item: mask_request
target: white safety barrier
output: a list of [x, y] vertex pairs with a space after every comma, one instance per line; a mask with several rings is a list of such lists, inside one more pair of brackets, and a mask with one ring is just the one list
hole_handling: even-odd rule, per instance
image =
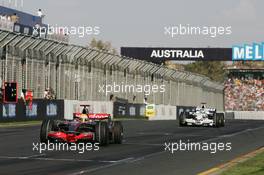
[[176, 120], [176, 106], [162, 105], [156, 105], [155, 107], [156, 111], [156, 115], [153, 117], [149, 117], [149, 120]]
[[237, 119], [253, 120], [264, 120], [264, 111], [234, 111], [234, 118]]
[[73, 113], [78, 112], [79, 112], [79, 101], [77, 100], [64, 100], [64, 119], [70, 120], [73, 119]]

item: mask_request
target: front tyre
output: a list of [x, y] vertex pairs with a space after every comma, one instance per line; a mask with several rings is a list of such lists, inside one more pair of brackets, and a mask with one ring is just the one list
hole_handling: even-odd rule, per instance
[[49, 142], [48, 141], [48, 134], [49, 132], [54, 130], [55, 126], [55, 121], [52, 119], [44, 119], [41, 126], [40, 135], [40, 142], [45, 143]]
[[223, 113], [218, 113], [218, 114], [220, 118], [220, 127], [224, 127], [225, 125], [225, 118]]
[[95, 128], [95, 135], [96, 139], [95, 140], [100, 144], [98, 145], [105, 146], [109, 144], [109, 130], [107, 122], [97, 122]]
[[224, 114], [222, 113], [215, 113], [214, 116], [214, 121], [215, 125], [213, 126], [218, 127], [223, 127], [225, 125]]
[[123, 140], [123, 127], [121, 122], [119, 121], [115, 121], [113, 122], [112, 133], [112, 138], [114, 143], [117, 144], [121, 144]]
[[182, 112], [179, 117], [179, 126], [181, 127], [186, 125], [186, 112]]

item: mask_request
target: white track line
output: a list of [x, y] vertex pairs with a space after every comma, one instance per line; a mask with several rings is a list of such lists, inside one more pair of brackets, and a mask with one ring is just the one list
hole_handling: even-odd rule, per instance
[[[161, 154], [167, 152], [164, 150], [162, 151], [153, 153], [140, 157], [136, 158], [132, 158], [124, 159], [124, 161], [121, 161], [107, 165], [100, 166], [95, 168], [84, 170], [74, 173], [68, 175], [78, 175], [90, 173], [95, 171], [107, 168], [114, 166], [119, 165], [123, 163], [132, 163], [143, 160], [147, 158]], [[215, 138], [207, 139], [199, 141], [198, 143], [205, 142], [207, 142], [220, 139], [227, 137], [230, 137], [241, 134], [246, 132], [258, 130], [259, 129], [263, 129], [264, 127], [257, 127], [259, 128], [249, 129], [245, 130], [228, 135], [224, 135], [224, 137], [220, 136], [219, 136]], [[151, 144], [145, 144], [148, 145], [153, 145]], [[129, 144], [128, 142], [127, 144]]]
[[45, 156], [47, 154], [35, 154], [37, 155], [25, 156], [0, 156], [0, 158], [5, 159], [31, 159], [42, 156]]
[[[114, 160], [108, 160], [110, 161], [104, 160], [100, 160], [84, 159], [75, 159], [59, 158], [50, 158], [38, 157], [41, 156], [45, 156], [45, 154], [38, 154], [40, 155], [24, 156], [0, 156], [0, 159], [12, 159], [29, 160], [37, 160], [54, 161], [59, 161], [76, 162], [91, 162], [108, 163], [115, 163], [122, 162], [128, 159]], [[129, 159], [131, 159], [130, 157]]]
[[264, 129], [264, 126], [260, 126], [262, 127], [255, 128], [251, 128], [238, 132], [237, 132], [230, 134], [218, 136], [221, 138], [226, 138], [238, 135], [244, 133], [257, 130], [260, 129]]
[[135, 158], [125, 158], [127, 159], [123, 159], [111, 164], [99, 166], [99, 167], [89, 169], [85, 170], [84, 170], [70, 174], [71, 175], [80, 175], [86, 173], [90, 173], [98, 170], [107, 168], [117, 165], [124, 163], [132, 162], [131, 161]]
[[135, 143], [131, 142], [122, 143], [125, 145], [133, 145], [146, 146], [164, 146], [164, 144], [156, 144], [142, 143]]

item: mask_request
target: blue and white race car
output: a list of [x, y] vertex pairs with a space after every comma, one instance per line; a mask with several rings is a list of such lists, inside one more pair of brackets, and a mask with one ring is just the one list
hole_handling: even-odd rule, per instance
[[222, 127], [225, 125], [225, 121], [224, 112], [217, 112], [215, 108], [207, 108], [205, 105], [205, 103], [202, 103], [201, 107], [196, 107], [195, 111], [186, 112], [182, 112], [179, 117], [179, 125], [182, 126], [205, 126], [218, 127]]

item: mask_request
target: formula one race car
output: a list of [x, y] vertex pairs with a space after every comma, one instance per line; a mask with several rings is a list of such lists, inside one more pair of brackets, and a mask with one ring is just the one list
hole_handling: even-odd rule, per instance
[[50, 142], [65, 142], [70, 143], [75, 142], [73, 143], [84, 142], [97, 142], [101, 145], [107, 145], [110, 143], [121, 144], [123, 139], [123, 127], [121, 121], [111, 121], [110, 114], [103, 113], [93, 114], [73, 113], [73, 120], [59, 120], [47, 119], [43, 120], [41, 127], [40, 134], [40, 141], [45, 143]]
[[190, 125], [197, 126], [206, 126], [223, 127], [225, 124], [225, 120], [224, 113], [220, 113], [216, 112], [216, 109], [212, 108], [206, 108], [204, 104], [204, 102], [201, 107], [196, 107], [195, 111], [189, 112], [182, 112], [179, 117], [179, 126], [192, 126]]

